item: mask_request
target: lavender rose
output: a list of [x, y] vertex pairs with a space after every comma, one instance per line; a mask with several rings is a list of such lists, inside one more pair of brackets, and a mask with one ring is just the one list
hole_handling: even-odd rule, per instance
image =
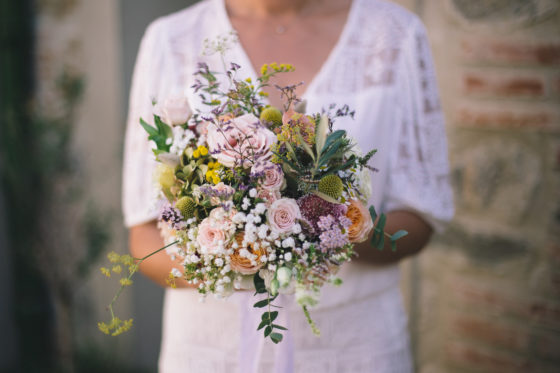
[[224, 123], [220, 128], [212, 124], [208, 130], [207, 141], [211, 152], [220, 163], [227, 167], [232, 167], [235, 165], [240, 165], [246, 168], [251, 166], [255, 162], [270, 158], [272, 154], [270, 150], [271, 146], [276, 142], [276, 135], [265, 127], [260, 124], [259, 119], [252, 114], [247, 114], [231, 119], [229, 123]]
[[286, 198], [282, 198], [272, 203], [272, 204], [268, 210], [267, 215], [268, 222], [272, 230], [279, 234], [290, 233], [292, 232], [294, 226], [301, 217], [301, 213], [298, 204], [294, 199]]

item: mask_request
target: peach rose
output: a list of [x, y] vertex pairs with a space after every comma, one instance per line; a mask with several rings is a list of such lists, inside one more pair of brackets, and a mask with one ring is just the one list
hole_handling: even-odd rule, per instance
[[364, 242], [373, 228], [373, 222], [368, 210], [365, 207], [363, 203], [354, 199], [349, 201], [348, 210], [347, 208], [346, 217], [352, 222], [348, 230], [348, 238], [350, 242], [355, 243]]
[[292, 232], [293, 227], [301, 217], [301, 213], [296, 200], [288, 198], [281, 198], [272, 203], [267, 212], [267, 218], [272, 230], [279, 234], [288, 233]]
[[205, 218], [200, 224], [198, 230], [197, 241], [201, 248], [202, 254], [218, 254], [221, 250], [227, 238], [226, 232], [219, 225], [214, 219], [210, 218]]
[[[229, 123], [224, 123], [218, 128], [215, 124], [210, 126], [208, 132], [207, 141], [211, 152], [216, 159], [222, 164], [227, 167], [232, 167], [237, 164], [248, 168], [255, 161], [267, 159], [272, 155], [270, 148], [277, 141], [276, 135], [265, 127], [261, 125], [259, 119], [252, 114], [246, 114], [232, 119]], [[252, 159], [250, 163], [248, 159]]]
[[[236, 233], [235, 240], [239, 246], [239, 247], [235, 249], [233, 254], [230, 257], [230, 265], [232, 270], [245, 275], [250, 275], [255, 273], [265, 264], [261, 262], [261, 257], [266, 254], [266, 250], [262, 248], [255, 250], [253, 244], [250, 244], [246, 247], [242, 247], [244, 236], [244, 232]], [[244, 249], [247, 251], [252, 260], [246, 256], [241, 256], [241, 254]]]

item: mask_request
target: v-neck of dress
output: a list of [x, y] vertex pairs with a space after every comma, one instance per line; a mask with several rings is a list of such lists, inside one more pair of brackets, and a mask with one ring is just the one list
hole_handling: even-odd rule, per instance
[[[340, 52], [349, 36], [357, 12], [359, 0], [352, 0], [346, 19], [345, 23], [337, 40], [319, 69], [311, 79], [300, 98], [304, 99], [316, 89], [323, 76], [328, 72], [332, 64], [335, 63], [337, 56]], [[256, 79], [258, 75], [253, 64], [243, 46], [239, 42], [235, 45], [234, 49], [242, 60], [238, 63], [247, 69], [251, 78]], [[226, 32], [232, 30], [236, 31], [232, 25], [225, 6], [225, 0], [214, 0], [217, 10], [217, 16], [221, 18], [219, 23], [225, 25]]]

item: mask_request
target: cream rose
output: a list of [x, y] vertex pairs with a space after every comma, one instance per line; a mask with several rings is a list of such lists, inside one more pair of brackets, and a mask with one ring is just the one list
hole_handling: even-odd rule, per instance
[[247, 168], [251, 166], [253, 162], [269, 159], [272, 154], [270, 150], [271, 146], [276, 142], [276, 135], [271, 131], [260, 124], [259, 119], [252, 114], [247, 114], [242, 116], [234, 118], [218, 127], [214, 124], [209, 126], [207, 140], [210, 150], [214, 157], [222, 164], [227, 167], [232, 167], [237, 164]]
[[198, 231], [197, 240], [198, 244], [200, 245], [202, 254], [218, 254], [223, 247], [227, 237], [225, 232], [214, 219], [210, 218], [206, 218], [200, 223]]
[[361, 201], [352, 199], [350, 202], [345, 216], [352, 222], [348, 230], [348, 238], [350, 242], [355, 243], [364, 242], [373, 228], [373, 222], [369, 213]]
[[301, 217], [301, 213], [299, 207], [294, 199], [286, 198], [281, 198], [272, 203], [267, 212], [267, 219], [272, 230], [279, 234], [287, 233], [291, 233], [294, 226]]
[[157, 110], [156, 111], [163, 121], [165, 123], [172, 126], [181, 125], [185, 124], [188, 121], [192, 114], [192, 111], [190, 107], [186, 98], [182, 97], [171, 97], [164, 100], [162, 104], [157, 106]]

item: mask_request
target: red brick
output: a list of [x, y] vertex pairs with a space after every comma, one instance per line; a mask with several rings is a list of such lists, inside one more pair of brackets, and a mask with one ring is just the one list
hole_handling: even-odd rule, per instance
[[497, 108], [491, 108], [463, 107], [458, 109], [455, 120], [461, 126], [485, 128], [522, 128], [551, 131], [555, 131], [560, 130], [558, 115], [551, 111], [539, 108], [518, 109], [512, 110]]
[[534, 97], [536, 98], [543, 97], [545, 93], [545, 84], [543, 78], [536, 76], [501, 76], [494, 73], [466, 73], [463, 78], [463, 87], [466, 94], [473, 95], [479, 95], [505, 97]]
[[502, 323], [495, 321], [494, 322], [487, 320], [465, 316], [458, 316], [452, 322], [452, 329], [456, 331], [462, 339], [464, 337], [485, 343], [487, 345], [502, 347], [512, 350], [519, 351], [526, 349], [530, 338], [530, 330], [524, 328], [508, 326]]
[[493, 290], [481, 285], [468, 284], [457, 279], [452, 286], [451, 290], [459, 307], [463, 308], [467, 307], [476, 310], [481, 315], [516, 318], [526, 326], [537, 327], [548, 329], [560, 330], [560, 304], [552, 300], [536, 299], [530, 294], [519, 291], [518, 296], [504, 294], [498, 290]]
[[517, 356], [501, 353], [491, 350], [486, 350], [455, 341], [446, 344], [445, 351], [445, 355], [448, 362], [455, 366], [459, 366], [479, 372], [506, 373], [528, 372], [528, 362], [524, 359]]
[[487, 63], [501, 65], [538, 65], [553, 66], [560, 65], [560, 43], [556, 42], [535, 42], [533, 43], [524, 41], [504, 40], [464, 39], [461, 44], [461, 51], [464, 58], [469, 61], [479, 63]]

